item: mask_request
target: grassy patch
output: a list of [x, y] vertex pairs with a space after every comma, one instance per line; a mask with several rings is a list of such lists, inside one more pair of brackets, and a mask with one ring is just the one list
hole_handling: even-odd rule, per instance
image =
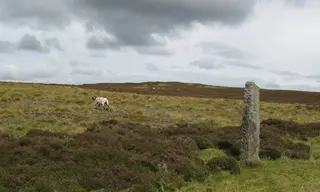
[[320, 186], [317, 178], [320, 177], [320, 165], [318, 161], [310, 162], [312, 161], [298, 160], [290, 160], [286, 158], [281, 158], [281, 159], [270, 161], [263, 161], [263, 166], [258, 168], [250, 169], [242, 169], [240, 175], [235, 175], [225, 172], [210, 176], [204, 183], [193, 182], [193, 183], [177, 191], [180, 192], [191, 192], [195, 191], [204, 192], [210, 191], [229, 192], [267, 192], [274, 191], [283, 192], [290, 191], [294, 192], [307, 191], [318, 191]]
[[199, 155], [201, 159], [205, 161], [206, 162], [207, 162], [211, 159], [217, 157], [222, 157], [226, 156], [225, 152], [222, 150], [215, 148], [208, 148], [210, 149], [201, 150]]
[[[90, 123], [102, 120], [107, 117], [124, 121], [131, 122], [146, 123], [156, 128], [178, 122], [184, 122], [219, 126], [236, 125], [241, 125], [242, 101], [222, 99], [205, 99], [181, 97], [156, 96], [142, 95], [131, 93], [121, 93], [83, 89], [75, 87], [68, 87], [37, 85], [2, 83], [0, 87], [2, 94], [0, 101], [0, 130], [14, 136], [20, 136], [25, 134], [28, 130], [33, 129], [50, 130], [66, 132], [82, 132]], [[320, 115], [320, 111], [310, 111], [300, 104], [293, 105], [285, 104], [261, 103], [261, 119], [273, 118], [287, 120], [291, 120], [302, 123], [315, 122]], [[94, 94], [108, 97], [113, 110], [95, 110], [90, 97]]]
[[315, 138], [310, 138], [310, 141], [309, 141], [311, 148], [311, 154], [313, 158], [313, 159], [318, 160], [320, 159], [320, 137], [313, 137]]

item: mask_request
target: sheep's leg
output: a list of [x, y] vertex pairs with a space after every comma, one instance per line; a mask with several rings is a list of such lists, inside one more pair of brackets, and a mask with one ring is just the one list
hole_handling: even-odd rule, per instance
[[[106, 102], [102, 104], [104, 109], [106, 110], [109, 106]], [[107, 107], [107, 108], [106, 109], [106, 107]]]
[[111, 110], [110, 104], [109, 106], [109, 102], [106, 102], [105, 104], [109, 110], [110, 108]]
[[103, 104], [105, 111], [107, 109], [106, 106], [108, 107], [110, 106], [106, 103]]
[[97, 109], [97, 105], [101, 105], [97, 102], [95, 102], [94, 105], [95, 105], [95, 109]]

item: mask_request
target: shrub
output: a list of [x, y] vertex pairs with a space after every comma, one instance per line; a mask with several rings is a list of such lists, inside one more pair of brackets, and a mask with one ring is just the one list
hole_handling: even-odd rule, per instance
[[210, 170], [214, 173], [221, 171], [228, 171], [232, 174], [240, 174], [240, 167], [238, 163], [235, 158], [229, 157], [215, 157], [213, 158], [207, 162], [207, 164]]

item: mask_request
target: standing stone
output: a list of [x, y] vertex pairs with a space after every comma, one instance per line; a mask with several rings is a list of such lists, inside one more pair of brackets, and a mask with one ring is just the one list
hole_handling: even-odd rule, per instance
[[260, 108], [259, 101], [259, 87], [253, 82], [248, 81], [245, 85], [244, 100], [244, 112], [242, 122], [241, 141], [240, 158], [241, 164], [250, 166], [259, 165], [260, 163], [259, 153], [260, 149], [260, 121], [259, 106]]

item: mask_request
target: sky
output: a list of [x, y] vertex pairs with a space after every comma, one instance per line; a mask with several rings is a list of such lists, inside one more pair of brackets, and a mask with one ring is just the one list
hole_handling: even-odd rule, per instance
[[244, 87], [246, 81], [254, 81], [260, 88], [311, 91], [320, 91], [320, 0], [160, 0], [116, 0], [34, 0], [30, 1], [20, 0], [0, 0], [0, 81], [18, 81], [48, 83], [77, 84], [109, 82], [177, 81], [223, 86]]

